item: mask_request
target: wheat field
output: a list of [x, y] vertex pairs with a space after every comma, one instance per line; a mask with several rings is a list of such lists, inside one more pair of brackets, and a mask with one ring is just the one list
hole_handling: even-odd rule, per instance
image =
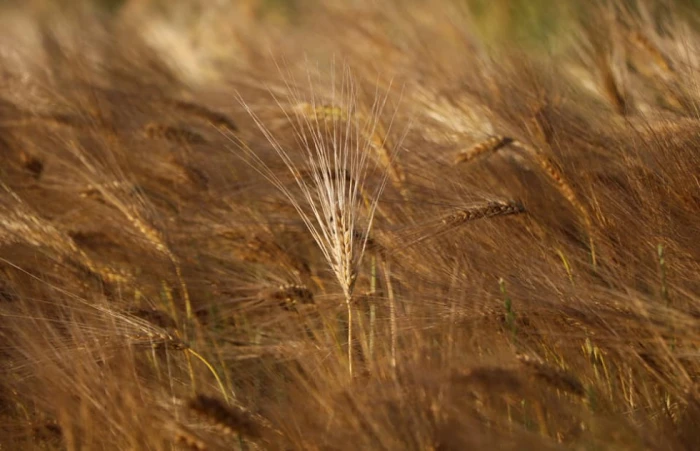
[[593, 450], [694, 450], [700, 446], [700, 44], [695, 10], [684, 4], [651, 1], [531, 2], [445, 0], [207, 1], [36, 2], [0, 4], [0, 450]]

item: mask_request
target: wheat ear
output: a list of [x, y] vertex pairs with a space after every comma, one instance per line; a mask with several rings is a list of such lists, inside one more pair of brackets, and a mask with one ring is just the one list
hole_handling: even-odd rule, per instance
[[401, 245], [402, 249], [445, 234], [466, 223], [482, 219], [500, 216], [514, 215], [524, 213], [525, 209], [521, 202], [517, 201], [502, 201], [498, 200], [480, 204], [467, 206], [456, 209], [449, 213], [434, 220], [429, 221], [427, 225], [428, 230], [426, 233], [426, 225], [423, 225], [415, 231], [410, 232], [404, 236]]
[[533, 156], [541, 168], [554, 184], [561, 194], [579, 214], [588, 235], [591, 254], [591, 260], [594, 268], [597, 264], [597, 260], [593, 235], [593, 225], [588, 211], [580, 201], [560, 170], [556, 166], [548, 156], [536, 149], [521, 143], [517, 142], [518, 146], [524, 149]]
[[239, 406], [232, 406], [216, 398], [199, 394], [187, 404], [189, 408], [211, 424], [224, 435], [238, 434], [251, 439], [261, 439], [264, 428], [262, 421], [246, 410]]
[[[347, 111], [333, 116], [331, 120], [321, 120], [317, 115], [309, 116], [299, 111], [295, 119], [288, 117], [290, 121], [299, 124], [295, 136], [308, 165], [313, 168], [310, 181], [304, 178], [284, 147], [280, 144], [243, 100], [239, 99], [289, 170], [301, 192], [301, 199], [295, 197], [279, 178], [247, 144], [235, 136], [228, 136], [248, 158], [255, 169], [285, 195], [296, 210], [317, 244], [338, 281], [344, 295], [347, 312], [348, 369], [351, 377], [353, 373], [352, 342], [352, 294], [380, 195], [386, 185], [388, 176], [386, 171], [377, 188], [369, 209], [365, 213], [365, 230], [360, 234], [353, 233], [364, 208], [362, 196], [366, 177], [369, 169], [368, 150], [372, 145], [371, 140], [354, 124], [355, 106], [353, 101], [356, 97], [351, 83], [346, 83], [347, 91], [341, 91], [340, 96], [350, 100]], [[316, 102], [312, 100], [310, 104], [315, 109]]]
[[663, 72], [669, 73], [673, 72], [666, 57], [660, 49], [645, 35], [639, 31], [632, 31], [629, 36], [630, 41], [639, 47], [650, 56], [653, 61]]
[[348, 121], [352, 123], [362, 131], [374, 150], [380, 163], [388, 172], [390, 178], [395, 187], [399, 189], [404, 197], [407, 196], [405, 184], [406, 178], [405, 174], [401, 166], [395, 161], [387, 145], [387, 134], [379, 121], [375, 122], [371, 130], [365, 130], [364, 125], [373, 122], [368, 120], [368, 115], [361, 112], [356, 112], [352, 116], [348, 116], [347, 109], [336, 105], [328, 105], [314, 106], [308, 103], [302, 102], [295, 106], [294, 111], [313, 121]]
[[475, 206], [458, 210], [442, 218], [442, 223], [450, 228], [464, 223], [480, 219], [517, 214], [521, 213], [525, 211], [524, 207], [519, 201], [493, 201], [483, 205]]
[[463, 151], [458, 153], [455, 159], [455, 164], [457, 164], [470, 161], [483, 155], [490, 154], [512, 143], [514, 139], [503, 136], [492, 136], [483, 141], [482, 141]]

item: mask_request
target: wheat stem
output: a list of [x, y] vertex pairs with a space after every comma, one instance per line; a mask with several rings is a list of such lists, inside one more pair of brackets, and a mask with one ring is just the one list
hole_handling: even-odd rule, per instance
[[202, 355], [190, 348], [188, 348], [186, 353], [190, 354], [198, 359], [207, 367], [210, 372], [214, 377], [225, 400], [228, 404], [229, 400], [224, 384], [218, 374], [214, 368]]
[[384, 264], [384, 273], [387, 289], [387, 294], [389, 302], [390, 318], [390, 335], [391, 345], [390, 349], [391, 355], [391, 364], [392, 368], [395, 368], [397, 364], [397, 359], [396, 355], [397, 351], [397, 316], [394, 292], [389, 269], [389, 262], [385, 261]]

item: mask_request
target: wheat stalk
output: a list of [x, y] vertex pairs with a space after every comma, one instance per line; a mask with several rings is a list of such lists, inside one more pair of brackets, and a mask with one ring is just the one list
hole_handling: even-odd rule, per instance
[[[583, 222], [588, 235], [592, 261], [594, 268], [597, 262], [595, 248], [593, 238], [593, 225], [588, 211], [580, 201], [562, 173], [548, 156], [540, 150], [521, 141], [512, 138], [496, 135], [476, 144], [469, 149], [459, 153], [455, 159], [455, 164], [471, 161], [479, 156], [493, 153], [507, 146], [511, 145], [520, 149], [532, 157], [555, 186], [560, 193], [578, 213]], [[462, 213], [466, 220], [471, 220], [470, 213]]]
[[193, 312], [189, 292], [182, 273], [180, 260], [172, 251], [162, 233], [148, 221], [144, 212], [137, 202], [129, 204], [123, 199], [124, 183], [105, 184], [92, 182], [92, 178], [97, 179], [100, 175], [99, 168], [87, 158], [87, 153], [77, 146], [69, 148], [74, 156], [78, 159], [88, 172], [87, 177], [90, 184], [90, 188], [95, 190], [103, 199], [117, 209], [146, 240], [159, 252], [167, 257], [173, 265], [180, 287], [184, 301], [188, 321], [193, 321]]
[[579, 214], [588, 235], [591, 255], [591, 260], [594, 268], [597, 264], [595, 246], [593, 238], [593, 225], [588, 211], [580, 201], [560, 170], [556, 166], [548, 156], [536, 149], [517, 141], [517, 145], [529, 152], [533, 156], [540, 167], [554, 184], [560, 193]]
[[4, 206], [0, 206], [0, 245], [4, 242], [22, 242], [32, 246], [49, 248], [61, 258], [67, 260], [76, 259], [78, 265], [99, 276], [105, 281], [116, 283], [123, 283], [130, 280], [130, 274], [98, 263], [89, 257], [75, 242], [70, 236], [57, 228], [50, 222], [38, 216], [17, 194], [4, 184], [0, 182], [0, 186], [14, 199], [15, 207], [9, 210]]
[[[323, 120], [316, 115], [310, 116], [303, 111], [297, 112], [295, 120], [298, 125], [295, 135], [304, 155], [306, 163], [314, 170], [305, 173], [311, 176], [304, 177], [291, 158], [287, 150], [279, 143], [241, 97], [239, 99], [291, 173], [301, 193], [300, 198], [295, 197], [263, 160], [244, 142], [234, 136], [229, 137], [252, 162], [252, 166], [286, 196], [300, 216], [321, 251], [334, 274], [343, 292], [347, 311], [348, 370], [352, 377], [353, 371], [352, 346], [352, 294], [380, 195], [386, 185], [388, 174], [386, 169], [368, 210], [365, 214], [365, 227], [363, 233], [357, 234], [359, 220], [363, 210], [363, 195], [365, 180], [369, 170], [368, 149], [372, 146], [371, 133], [365, 133], [355, 124], [356, 110], [354, 88], [349, 78], [349, 74], [345, 71], [343, 88], [339, 94], [333, 89], [333, 95], [349, 100], [347, 110], [341, 114], [335, 114]], [[310, 103], [312, 109], [316, 109], [317, 102], [313, 98]], [[371, 124], [365, 128], [373, 130]]]

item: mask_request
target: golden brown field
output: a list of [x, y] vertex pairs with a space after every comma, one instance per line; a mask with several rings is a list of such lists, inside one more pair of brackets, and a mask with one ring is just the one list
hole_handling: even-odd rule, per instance
[[522, 11], [501, 0], [472, 9], [458, 0], [165, 2], [126, 1], [108, 11], [82, 2], [15, 2], [0, 7], [0, 450], [529, 450], [695, 450], [700, 446], [700, 40], [692, 10], [655, 2], [558, 2], [556, 37], [530, 40], [514, 25]]

